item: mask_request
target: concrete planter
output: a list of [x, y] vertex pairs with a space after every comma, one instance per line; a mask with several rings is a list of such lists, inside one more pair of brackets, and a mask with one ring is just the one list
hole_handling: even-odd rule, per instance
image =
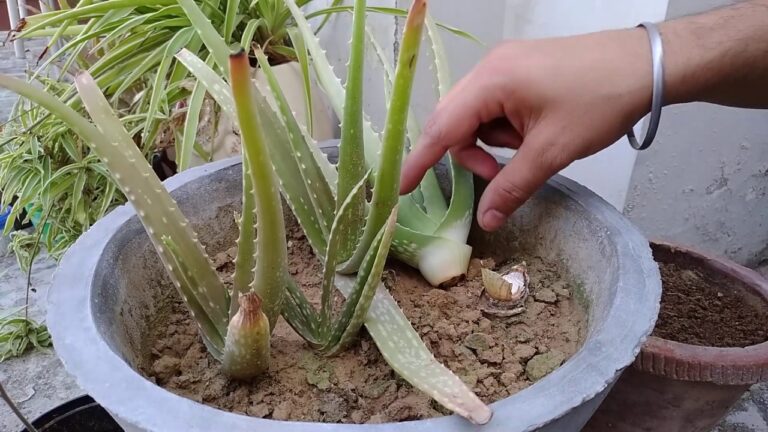
[[[400, 432], [432, 431], [449, 432], [472, 431], [577, 431], [586, 423], [623, 369], [631, 363], [653, 327], [660, 299], [660, 277], [646, 240], [618, 212], [590, 191], [564, 178], [556, 178], [541, 191], [499, 232], [490, 235], [475, 229], [470, 239], [478, 254], [504, 257], [509, 251], [522, 249], [549, 259], [562, 259], [574, 279], [581, 283], [584, 300], [588, 304], [589, 327], [583, 347], [559, 369], [527, 389], [493, 404], [494, 420], [480, 428], [456, 416], [393, 424], [365, 425], [320, 424], [266, 420], [222, 411], [170, 393], [142, 377], [136, 369], [148, 360], [148, 348], [143, 339], [151, 323], [162, 286], [168, 282], [160, 262], [131, 206], [116, 209], [80, 238], [63, 259], [49, 294], [48, 321], [58, 355], [83, 388], [111, 413], [127, 431], [190, 432], [228, 431], [295, 432], [333, 431]], [[174, 177], [166, 183], [211, 254], [223, 250], [234, 242], [236, 231], [232, 214], [240, 204], [241, 170], [239, 159], [228, 159], [192, 169]], [[325, 151], [336, 152], [331, 144]]]
[[[621, 377], [586, 429], [592, 432], [609, 431], [636, 432], [666, 431], [673, 432], [710, 432], [752, 384], [768, 380], [768, 342], [741, 348], [723, 348], [692, 345], [650, 336], [634, 363]], [[768, 281], [755, 272], [728, 260], [708, 256], [697, 251], [666, 243], [657, 242], [652, 244], [655, 259], [659, 262], [679, 264], [677, 266], [706, 270], [712, 273], [720, 274], [737, 283], [724, 289], [743, 289], [753, 296], [768, 301]]]

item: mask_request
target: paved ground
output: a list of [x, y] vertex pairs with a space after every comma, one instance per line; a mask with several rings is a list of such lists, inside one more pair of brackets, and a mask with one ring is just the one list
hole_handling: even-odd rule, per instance
[[[57, 405], [83, 393], [66, 373], [52, 349], [41, 351], [31, 352], [24, 356], [0, 363], [0, 379], [13, 399], [18, 403], [25, 415], [34, 418]], [[1, 256], [0, 261], [0, 314], [24, 304], [26, 277], [19, 271], [14, 256]], [[45, 313], [45, 300], [55, 265], [50, 259], [44, 258], [38, 259], [33, 268], [32, 286], [36, 291], [30, 293], [30, 314], [33, 319], [43, 320]], [[21, 424], [4, 404], [0, 401], [0, 431], [9, 432], [20, 430]], [[4, 251], [0, 251], [0, 255], [5, 255]]]
[[[36, 40], [34, 41], [28, 41], [25, 45], [28, 59], [19, 59], [15, 58], [14, 52], [12, 44], [8, 44], [4, 46], [0, 45], [0, 73], [7, 74], [19, 77], [23, 77], [28, 62], [35, 62], [38, 55], [42, 50], [45, 45], [45, 40]], [[0, 89], [0, 124], [5, 122], [16, 99], [16, 95], [4, 89]], [[0, 44], [5, 38], [5, 33], [0, 31]]]

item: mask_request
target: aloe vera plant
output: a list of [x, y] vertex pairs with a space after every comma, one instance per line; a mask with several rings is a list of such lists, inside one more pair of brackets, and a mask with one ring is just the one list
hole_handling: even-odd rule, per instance
[[[399, 213], [392, 249], [394, 257], [419, 269], [427, 281], [434, 285], [449, 283], [467, 271], [472, 248], [466, 243], [472, 219], [474, 195], [471, 174], [451, 161], [452, 185], [451, 201], [446, 204], [434, 173], [430, 171], [414, 193], [399, 199]], [[368, 167], [385, 177], [392, 173], [391, 164], [399, 163], [402, 154], [387, 153], [386, 149], [396, 140], [402, 149], [403, 129], [408, 128], [411, 144], [415, 144], [418, 128], [413, 116], [408, 114], [408, 104], [392, 108], [391, 104], [403, 102], [397, 96], [398, 92], [411, 91], [398, 86], [398, 75], [414, 73], [401, 67], [403, 62], [410, 63], [418, 57], [420, 35], [409, 41], [406, 34], [401, 44], [397, 69], [391, 74], [391, 100], [383, 136], [379, 136], [363, 115], [362, 130], [365, 160]], [[354, 89], [345, 88], [335, 74], [318, 39], [294, 0], [286, 0], [312, 59], [312, 65], [320, 83], [336, 113], [347, 121], [344, 115], [348, 101], [346, 94]], [[430, 48], [433, 56], [441, 95], [451, 86], [445, 54], [437, 29], [438, 25], [425, 17]], [[366, 226], [363, 236], [349, 260], [341, 267], [340, 271], [355, 271], [379, 221], [374, 220]], [[396, 195], [396, 191], [389, 190], [374, 199], [372, 206], [390, 202]], [[397, 9], [379, 8], [382, 13], [401, 14]], [[326, 13], [350, 9], [340, 6], [319, 13]], [[378, 55], [386, 70], [390, 69], [384, 56]], [[385, 169], [381, 169], [380, 164], [387, 164]], [[351, 46], [355, 50], [355, 39]], [[408, 29], [411, 16], [406, 24]]]
[[[347, 347], [365, 323], [385, 358], [400, 375], [450, 409], [476, 423], [487, 423], [492, 413], [456, 376], [436, 361], [382, 285], [381, 275], [397, 230], [398, 200], [397, 193], [410, 93], [426, 11], [426, 0], [416, 0], [410, 10], [395, 78], [378, 171], [358, 169], [364, 153], [361, 84], [347, 90], [344, 97], [351, 121], [346, 127], [340, 151], [351, 156], [335, 167], [323, 156], [291, 113], [262, 51], [255, 52], [271, 86], [261, 90], [252, 83], [247, 55], [242, 51], [228, 57], [217, 53], [208, 58], [228, 73], [228, 84], [205, 62], [187, 50], [177, 55], [239, 126], [243, 143], [243, 203], [232, 293], [225, 288], [184, 215], [156, 177], [89, 73], [80, 73], [75, 80], [77, 91], [93, 122], [88, 121], [62, 101], [20, 80], [0, 75], [0, 84], [44, 107], [65, 122], [93, 148], [136, 211], [182, 299], [188, 307], [212, 356], [220, 361], [225, 372], [234, 378], [251, 379], [269, 369], [269, 336], [280, 313], [311, 346], [329, 356]], [[286, 242], [280, 192], [299, 221], [316, 254], [324, 264], [319, 311], [313, 308], [288, 273]], [[353, 52], [362, 59], [365, 34], [365, 0], [355, 0]], [[202, 22], [196, 29], [209, 48], [222, 45]], [[334, 314], [331, 299], [335, 286], [347, 297], [339, 312]], [[362, 64], [349, 71], [353, 82], [362, 83]], [[373, 179], [372, 202], [366, 202], [364, 190], [369, 179]], [[349, 226], [361, 227], [363, 232], [348, 230]], [[337, 275], [339, 268], [349, 275]]]

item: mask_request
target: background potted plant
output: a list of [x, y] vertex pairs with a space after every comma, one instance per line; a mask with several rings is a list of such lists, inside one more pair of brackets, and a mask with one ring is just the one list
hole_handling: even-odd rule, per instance
[[655, 431], [660, 430], [686, 432], [710, 431], [725, 415], [751, 385], [768, 379], [768, 282], [757, 273], [726, 259], [711, 256], [680, 245], [657, 241], [652, 243], [654, 257], [662, 268], [662, 304], [660, 316], [653, 334], [643, 346], [635, 362], [620, 378], [585, 430]]
[[[155, 171], [165, 178], [176, 170], [210, 159], [215, 141], [223, 149], [228, 143], [226, 125], [220, 125], [214, 106], [174, 57], [175, 52], [183, 46], [202, 56], [207, 56], [206, 48], [196, 36], [183, 9], [174, 2], [110, 2], [95, 3], [81, 2], [74, 6], [28, 17], [14, 37], [25, 38], [50, 37], [49, 48], [39, 55], [40, 64], [29, 78], [75, 108], [83, 110], [70, 80], [79, 71], [88, 71], [114, 105], [121, 120], [145, 155], [156, 167]], [[42, 245], [55, 260], [94, 222], [116, 206], [125, 202], [125, 198], [106, 173], [105, 168], [78, 136], [43, 108], [20, 99], [3, 129], [0, 141], [0, 190], [5, 191], [3, 204], [17, 196], [20, 203], [14, 216], [25, 209], [38, 220], [39, 229], [32, 233], [16, 233], [12, 247], [23, 269], [28, 270], [30, 260], [37, 252], [33, 245]], [[219, 33], [250, 48], [253, 42], [265, 48], [271, 62], [278, 64], [278, 78], [289, 90], [290, 102], [304, 123], [313, 118], [311, 128], [320, 140], [332, 137], [335, 125], [320, 101], [322, 96], [304, 98], [304, 91], [312, 92], [312, 83], [304, 81], [297, 60], [307, 58], [292, 47], [290, 15], [280, 1], [257, 2], [205, 2], [205, 9]], [[164, 149], [180, 149], [178, 159], [173, 151], [168, 157]], [[13, 226], [5, 224], [4, 233], [9, 234]], [[219, 125], [222, 132], [217, 142], [215, 134]]]

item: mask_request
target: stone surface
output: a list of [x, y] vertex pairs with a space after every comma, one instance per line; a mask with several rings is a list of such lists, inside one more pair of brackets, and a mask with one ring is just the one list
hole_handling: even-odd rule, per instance
[[472, 349], [476, 351], [483, 351], [488, 349], [494, 344], [489, 335], [481, 333], [472, 333], [465, 338], [463, 344], [467, 347]]
[[555, 292], [553, 290], [544, 288], [546, 289], [541, 289], [537, 291], [534, 295], [535, 300], [546, 303], [555, 303], [557, 299]]
[[[25, 48], [27, 51], [27, 59], [19, 59], [15, 58], [13, 44], [7, 44], [4, 46], [0, 43], [0, 73], [14, 76], [19, 78], [23, 78], [28, 64], [34, 65], [35, 60], [46, 44], [44, 40], [34, 40], [25, 42]], [[4, 89], [0, 89], [0, 124], [4, 123], [8, 117], [17, 97], [14, 93]], [[0, 37], [0, 42], [6, 38], [4, 31]]]
[[[37, 351], [31, 351], [23, 356], [0, 363], [0, 379], [10, 395], [16, 402], [24, 414], [32, 419], [62, 403], [83, 394], [74, 381], [66, 372], [52, 349]], [[18, 268], [14, 256], [0, 256], [0, 314], [4, 314], [23, 305], [25, 297], [26, 277]], [[30, 316], [37, 320], [43, 320], [45, 313], [44, 303], [55, 265], [49, 258], [39, 258], [33, 266], [32, 287], [35, 291], [30, 293]], [[17, 431], [21, 429], [21, 423], [12, 413], [6, 405], [0, 402], [0, 431]]]
[[553, 350], [546, 353], [537, 355], [530, 359], [526, 365], [525, 371], [528, 378], [534, 382], [539, 380], [553, 371], [562, 364], [565, 359], [564, 353], [554, 350]]
[[[32, 419], [62, 403], [83, 394], [65, 370], [51, 348], [43, 351], [32, 351], [19, 358], [10, 359], [0, 364], [0, 379], [11, 397], [16, 401], [24, 415]], [[14, 257], [6, 254], [8, 237], [2, 237], [0, 241], [0, 315], [7, 313], [25, 304], [26, 276], [18, 268]], [[44, 320], [45, 312], [45, 300], [55, 265], [50, 259], [40, 258], [33, 264], [32, 287], [35, 291], [30, 293], [30, 316], [36, 320]], [[45, 45], [45, 40], [32, 40], [25, 43], [27, 51], [27, 59], [15, 59], [12, 44], [0, 45], [0, 73], [23, 77], [28, 64], [32, 64]], [[0, 402], [0, 431], [16, 431], [21, 429], [21, 423], [12, 413], [6, 405]], [[0, 88], [0, 126], [6, 121], [17, 98], [16, 94]]]
[[727, 416], [712, 432], [761, 432], [768, 431], [768, 383], [763, 383], [754, 386], [744, 395]]

